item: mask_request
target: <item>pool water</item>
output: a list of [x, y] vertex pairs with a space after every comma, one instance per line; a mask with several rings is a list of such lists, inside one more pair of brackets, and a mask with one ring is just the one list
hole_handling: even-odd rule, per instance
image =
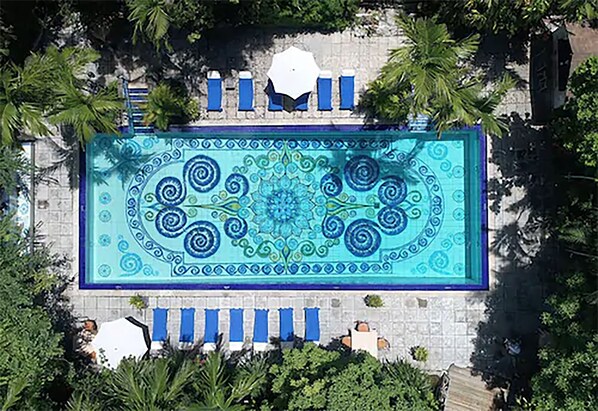
[[295, 127], [272, 130], [251, 128], [203, 128], [161, 135], [137, 135], [131, 138], [98, 136], [85, 153], [85, 177], [81, 187], [81, 288], [183, 288], [344, 289], [479, 289], [487, 287], [484, 195], [485, 145], [477, 130], [446, 132], [439, 141], [435, 134], [400, 131], [326, 131]]

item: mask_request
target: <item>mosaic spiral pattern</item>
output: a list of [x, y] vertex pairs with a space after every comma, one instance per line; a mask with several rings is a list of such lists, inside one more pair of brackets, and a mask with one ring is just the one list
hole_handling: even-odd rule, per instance
[[187, 216], [185, 212], [178, 208], [163, 208], [157, 215], [155, 221], [155, 225], [158, 232], [163, 236], [169, 238], [173, 238], [179, 236], [184, 230], [187, 223]]
[[164, 205], [169, 206], [176, 206], [180, 204], [184, 201], [185, 195], [185, 191], [184, 187], [182, 183], [178, 178], [172, 177], [166, 177], [161, 180], [157, 183], [155, 192], [157, 200]]
[[224, 231], [227, 236], [233, 239], [239, 239], [243, 237], [247, 234], [248, 226], [246, 220], [237, 218], [235, 217], [231, 217], [226, 220], [224, 224]]
[[345, 233], [344, 239], [346, 248], [356, 257], [367, 257], [372, 255], [379, 249], [381, 242], [381, 236], [374, 224], [370, 220], [364, 219], [358, 219], [350, 224]]
[[407, 226], [408, 218], [404, 210], [387, 207], [384, 207], [378, 214], [377, 218], [381, 229], [385, 234], [390, 235], [395, 235], [399, 234], [404, 231]]
[[325, 237], [333, 239], [341, 237], [345, 229], [345, 225], [342, 219], [337, 216], [327, 216], [324, 220], [322, 224], [322, 232]]
[[197, 155], [191, 159], [185, 164], [183, 172], [192, 188], [199, 192], [206, 192], [212, 190], [217, 185], [220, 180], [220, 169], [218, 163], [210, 157], [203, 155]]
[[322, 177], [320, 185], [320, 188], [323, 194], [330, 197], [334, 197], [339, 195], [342, 191], [343, 187], [341, 179], [335, 174], [329, 173]]
[[133, 275], [139, 272], [142, 268], [143, 264], [141, 259], [138, 254], [132, 253], [126, 253], [121, 257], [119, 265], [122, 270], [128, 275]]
[[375, 160], [368, 156], [363, 155], [359, 155], [350, 159], [345, 166], [344, 171], [344, 177], [349, 187], [356, 191], [367, 191], [373, 188], [378, 181], [380, 171], [378, 163]]
[[384, 179], [384, 183], [381, 184], [378, 190], [378, 196], [381, 202], [386, 205], [391, 206], [395, 206], [404, 201], [407, 195], [407, 186], [404, 180], [396, 176], [389, 176]]
[[187, 253], [192, 256], [198, 258], [206, 258], [215, 254], [220, 246], [220, 234], [215, 225], [207, 221], [198, 221], [190, 225], [190, 229], [184, 239], [184, 247]]
[[245, 196], [249, 191], [249, 183], [246, 177], [242, 175], [237, 173], [233, 173], [226, 178], [225, 184], [225, 188], [229, 193], [241, 196]]

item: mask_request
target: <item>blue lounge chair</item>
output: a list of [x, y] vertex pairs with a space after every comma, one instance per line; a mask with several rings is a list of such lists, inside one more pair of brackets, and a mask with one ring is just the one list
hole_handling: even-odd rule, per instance
[[340, 81], [340, 110], [353, 110], [354, 106], [355, 80], [355, 74], [354, 70], [343, 70], [341, 74]]
[[229, 347], [230, 351], [239, 351], [243, 349], [244, 339], [244, 332], [243, 309], [230, 309]]
[[317, 82], [318, 92], [318, 110], [323, 111], [332, 111], [332, 73], [329, 71], [322, 71], [319, 77]]
[[151, 351], [160, 351], [163, 347], [168, 335], [167, 329], [167, 325], [168, 309], [162, 308], [154, 308], [153, 311], [153, 326], [151, 347]]
[[205, 309], [205, 332], [203, 348], [204, 351], [214, 351], [218, 342], [219, 332], [218, 314], [219, 310], [217, 309]]
[[253, 111], [254, 89], [252, 76], [251, 72], [247, 71], [241, 71], [239, 74], [239, 104], [238, 109], [241, 111]]
[[266, 91], [268, 95], [269, 100], [268, 109], [270, 111], [283, 111], [283, 95], [275, 92], [272, 83], [269, 81]]
[[181, 308], [181, 321], [180, 326], [179, 345], [181, 349], [188, 349], [192, 347], [194, 342], [194, 324], [195, 308]]
[[293, 308], [280, 308], [279, 311], [280, 323], [279, 321], [280, 329], [280, 338], [281, 346], [285, 346], [292, 345], [294, 338], [293, 313]]
[[307, 111], [308, 109], [309, 93], [306, 93], [295, 100], [295, 110], [300, 111]]
[[212, 71], [208, 73], [208, 104], [207, 111], [222, 111], [222, 80], [218, 71]]
[[312, 342], [319, 345], [320, 339], [319, 311], [319, 308], [305, 308], [305, 319], [306, 323], [305, 330], [305, 342]]
[[255, 309], [255, 314], [253, 336], [253, 347], [254, 351], [266, 351], [268, 344], [268, 309]]

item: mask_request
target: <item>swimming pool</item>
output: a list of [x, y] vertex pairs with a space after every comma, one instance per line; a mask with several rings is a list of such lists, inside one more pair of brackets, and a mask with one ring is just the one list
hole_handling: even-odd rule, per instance
[[85, 152], [80, 193], [80, 288], [369, 289], [487, 289], [485, 177], [485, 141], [477, 129], [446, 132], [439, 141], [435, 134], [390, 130], [360, 130], [353, 127], [329, 128], [313, 127], [220, 127], [188, 128], [181, 132], [120, 138], [99, 135]]

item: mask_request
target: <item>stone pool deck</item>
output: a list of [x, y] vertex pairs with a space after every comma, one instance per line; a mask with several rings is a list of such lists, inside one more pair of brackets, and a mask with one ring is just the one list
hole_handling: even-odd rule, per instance
[[[70, 268], [74, 281], [68, 292], [76, 317], [96, 319], [99, 323], [132, 314], [151, 325], [151, 309], [158, 306], [170, 308], [169, 332], [178, 338], [179, 307], [196, 307], [196, 337], [203, 336], [203, 308], [221, 308], [220, 329], [227, 341], [228, 323], [228, 308], [245, 308], [245, 336], [251, 336], [254, 308], [270, 308], [270, 334], [275, 337], [278, 332], [278, 307], [295, 307], [295, 330], [298, 337], [303, 335], [303, 307], [320, 307], [321, 339], [323, 344], [341, 336], [358, 320], [368, 321], [381, 335], [389, 340], [392, 349], [382, 355], [388, 358], [409, 357], [409, 348], [418, 344], [429, 348], [429, 361], [423, 366], [431, 370], [445, 369], [452, 363], [470, 367], [480, 349], [480, 332], [495, 322], [496, 310], [504, 310], [504, 318], [510, 318], [497, 333], [506, 336], [514, 329], [525, 326], [526, 318], [534, 314], [525, 299], [537, 298], [538, 291], [534, 282], [520, 272], [506, 269], [512, 262], [503, 251], [502, 240], [494, 235], [508, 227], [524, 228], [530, 214], [508, 208], [522, 201], [527, 196], [524, 188], [512, 186], [501, 195], [501, 206], [489, 212], [489, 244], [499, 243], [490, 253], [491, 290], [487, 292], [419, 292], [411, 291], [377, 292], [385, 302], [384, 307], [375, 309], [366, 307], [362, 301], [367, 292], [320, 291], [314, 292], [288, 291], [140, 291], [141, 295], [148, 297], [149, 308], [141, 313], [129, 307], [129, 297], [136, 292], [78, 290], [78, 192], [75, 181], [68, 178], [72, 170], [76, 174], [77, 158], [69, 160], [72, 167], [59, 167], [51, 174], [52, 182], [39, 184], [36, 189], [35, 220], [41, 224], [40, 231], [56, 252], [67, 256], [71, 262]], [[201, 124], [243, 125], [254, 124], [335, 124], [362, 123], [364, 119], [357, 114], [336, 109], [323, 114], [314, 110], [315, 103], [312, 96], [309, 111], [300, 113], [270, 113], [265, 110], [266, 96], [261, 91], [265, 83], [265, 74], [273, 54], [293, 44], [313, 52], [322, 69], [331, 69], [336, 80], [342, 68], [356, 69], [356, 93], [362, 91], [368, 81], [374, 78], [387, 57], [388, 49], [399, 46], [402, 40], [393, 30], [386, 28], [364, 38], [361, 28], [328, 35], [308, 33], [276, 36], [264, 40], [258, 50], [242, 51], [244, 63], [237, 68], [251, 70], [256, 80], [256, 112], [239, 114], [236, 110], [236, 91], [225, 90], [223, 113], [208, 114], [203, 110]], [[524, 86], [509, 93], [501, 109], [502, 114], [517, 113], [522, 119], [530, 110], [529, 90]], [[41, 168], [68, 161], [53, 144], [40, 140], [36, 146], [36, 164]], [[208, 67], [228, 69], [227, 49], [243, 49], [225, 42], [218, 46], [219, 53], [214, 53], [215, 45], [202, 43], [198, 46], [215, 55]], [[507, 152], [514, 142], [508, 139], [489, 141], [488, 157], [493, 160], [497, 153]], [[496, 164], [492, 160], [488, 167], [489, 179], [500, 184], [507, 183], [512, 176], [503, 176], [504, 165]], [[497, 295], [514, 299], [512, 304], [492, 305]], [[527, 65], [511, 67], [527, 79]], [[200, 106], [205, 108], [205, 93], [200, 93]], [[505, 275], [510, 275], [509, 288], [503, 287]], [[197, 87], [201, 92], [205, 86], [199, 77]], [[260, 42], [259, 33], [253, 33], [256, 42]], [[62, 144], [60, 138], [54, 138], [58, 145]], [[142, 74], [138, 69], [131, 77]]]

